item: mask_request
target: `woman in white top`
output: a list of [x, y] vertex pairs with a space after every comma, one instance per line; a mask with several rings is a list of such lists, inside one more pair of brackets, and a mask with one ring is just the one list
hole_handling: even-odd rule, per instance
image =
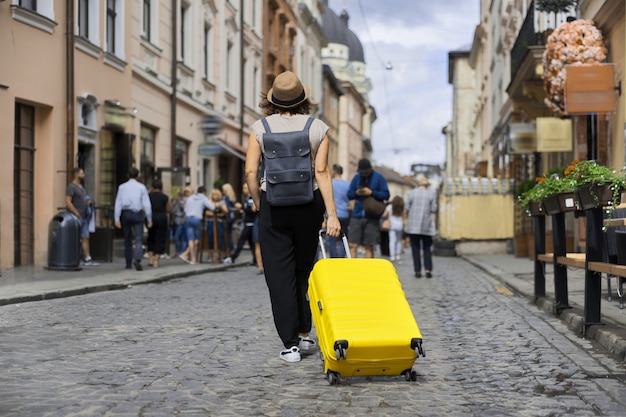
[[[329, 140], [327, 136], [328, 126], [318, 118], [309, 123], [310, 104], [308, 88], [303, 85], [294, 73], [286, 71], [276, 77], [271, 88], [260, 104], [267, 116], [264, 120], [272, 133], [301, 132], [308, 125], [311, 162], [311, 169], [314, 174], [313, 189], [313, 200], [303, 204], [279, 206], [269, 204], [266, 191], [265, 171], [260, 164], [265, 150], [263, 137], [267, 132], [262, 119], [253, 124], [248, 145], [245, 167], [246, 181], [255, 206], [259, 208], [259, 237], [265, 277], [270, 295], [275, 324], [285, 348], [279, 353], [279, 358], [288, 362], [297, 362], [301, 360], [300, 350], [311, 350], [316, 344], [309, 336], [312, 325], [311, 311], [307, 300], [308, 278], [315, 260], [318, 244], [318, 232], [322, 224], [324, 213], [328, 212], [327, 231], [329, 236], [339, 236], [340, 226], [334, 202], [330, 171], [328, 167]], [[302, 135], [295, 135], [302, 141]]]
[[389, 237], [390, 261], [399, 261], [402, 247], [402, 236], [405, 222], [404, 201], [401, 196], [395, 196], [385, 210], [389, 220], [390, 220]]

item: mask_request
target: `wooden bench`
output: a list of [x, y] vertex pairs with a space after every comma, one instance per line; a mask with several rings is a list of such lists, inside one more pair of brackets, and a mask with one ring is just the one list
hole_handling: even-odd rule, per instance
[[[567, 253], [566, 256], [561, 256], [557, 257], [557, 263], [561, 265], [584, 269], [585, 267], [586, 253]], [[553, 253], [546, 253], [537, 255], [537, 259], [542, 262], [547, 263], [553, 263], [554, 259]]]

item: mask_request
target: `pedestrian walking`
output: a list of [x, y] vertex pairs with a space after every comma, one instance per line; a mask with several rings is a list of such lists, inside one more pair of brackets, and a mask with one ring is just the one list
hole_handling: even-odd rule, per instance
[[194, 192], [191, 187], [187, 186], [183, 191], [178, 193], [176, 198], [172, 199], [172, 207], [171, 212], [172, 222], [172, 236], [175, 246], [175, 250], [176, 256], [180, 256], [187, 249], [188, 245], [186, 229], [186, 221], [184, 209], [186, 199]]
[[[141, 260], [143, 256], [143, 232], [144, 224], [147, 220], [148, 229], [152, 227], [152, 209], [146, 186], [138, 181], [139, 171], [133, 167], [128, 170], [128, 181], [120, 185], [118, 189], [115, 201], [114, 214], [115, 226], [123, 231], [125, 247], [125, 251], [126, 269], [131, 269], [132, 265], [139, 271], [143, 269], [141, 264]], [[133, 237], [134, 239], [134, 260], [133, 257]]]
[[229, 183], [224, 183], [221, 188], [224, 203], [228, 211], [227, 212], [225, 228], [227, 229], [228, 242], [225, 243], [228, 245], [228, 249], [231, 254], [234, 250], [233, 231], [233, 223], [234, 225], [236, 207], [235, 206], [237, 202], [236, 195], [233, 186]]
[[[253, 124], [248, 145], [245, 167], [246, 181], [255, 204], [259, 209], [259, 236], [265, 276], [270, 295], [275, 324], [284, 346], [279, 355], [280, 359], [289, 362], [301, 361], [301, 350], [306, 351], [313, 349], [316, 344], [309, 335], [312, 325], [311, 313], [307, 297], [308, 279], [315, 260], [318, 244], [318, 233], [327, 211], [327, 233], [331, 236], [339, 236], [341, 227], [336, 211], [328, 160], [329, 139], [327, 135], [328, 127], [323, 121], [307, 116], [310, 112], [309, 89], [305, 87], [293, 72], [287, 71], [278, 75], [260, 105], [268, 116]], [[282, 174], [300, 181], [293, 189], [281, 179]], [[285, 171], [277, 169], [282, 165]], [[303, 190], [306, 195], [300, 195]]]
[[[209, 199], [215, 207], [214, 210], [206, 211], [206, 228], [208, 240], [208, 262], [219, 261], [225, 258], [225, 254], [227, 247], [227, 242], [225, 237], [227, 224], [227, 218], [229, 211], [220, 189], [216, 188], [211, 191]], [[215, 234], [217, 231], [217, 237]]]
[[[349, 235], [348, 237], [351, 256], [356, 259], [358, 246], [363, 246], [365, 250], [365, 258], [374, 258], [374, 245], [378, 242], [380, 234], [380, 219], [385, 207], [384, 201], [388, 200], [390, 195], [387, 183], [384, 177], [373, 169], [371, 163], [368, 159], [361, 159], [358, 163], [358, 171], [353, 178], [350, 184], [348, 192], [348, 198], [355, 201], [354, 206], [349, 224]], [[377, 212], [367, 212], [366, 208], [370, 202], [375, 206], [377, 205], [383, 208]], [[368, 199], [372, 201], [365, 201]]]
[[242, 203], [236, 203], [235, 208], [237, 210], [243, 215], [242, 221], [243, 223], [243, 227], [238, 239], [237, 245], [233, 253], [230, 257], [225, 258], [223, 262], [226, 264], [234, 263], [240, 254], [246, 242], [248, 242], [252, 255], [252, 260], [251, 265], [257, 266], [255, 251], [255, 245], [253, 237], [253, 232], [255, 220], [257, 216], [256, 210], [254, 207], [254, 202], [251, 195], [250, 195], [248, 186], [245, 182], [242, 186], [242, 193], [243, 199]]
[[406, 211], [408, 216], [407, 219], [406, 232], [409, 237], [413, 261], [415, 277], [420, 279], [422, 275], [422, 252], [425, 276], [431, 279], [433, 267], [431, 251], [432, 243], [432, 237], [436, 234], [434, 216], [437, 209], [437, 205], [435, 193], [429, 189], [429, 183], [426, 177], [419, 175], [417, 181], [419, 185], [408, 193]]
[[[348, 192], [350, 183], [342, 178], [343, 172], [342, 166], [335, 164], [332, 168], [333, 179], [332, 177], [333, 194], [337, 213], [342, 230], [347, 237], [348, 233], [348, 226], [350, 218], [350, 213], [349, 209], [350, 201], [348, 197]], [[339, 238], [326, 235], [326, 245], [329, 250], [329, 256], [332, 258], [344, 258], [346, 255], [344, 246]]]
[[199, 186], [196, 193], [188, 197], [185, 203], [186, 228], [187, 230], [188, 246], [187, 250], [178, 257], [184, 261], [192, 264], [196, 264], [198, 251], [202, 249], [199, 245], [202, 239], [203, 230], [202, 229], [202, 222], [205, 210], [213, 211], [217, 207], [206, 197], [206, 187]]
[[389, 233], [389, 247], [390, 259], [392, 262], [396, 261], [400, 261], [400, 256], [402, 248], [402, 239], [405, 220], [404, 199], [400, 196], [395, 196], [387, 207], [386, 211], [389, 222], [388, 235]]
[[69, 183], [66, 189], [66, 206], [67, 210], [77, 217], [80, 223], [80, 239], [83, 257], [81, 263], [87, 266], [98, 266], [99, 264], [91, 258], [90, 251], [90, 234], [89, 225], [90, 219], [89, 214], [93, 215], [93, 201], [86, 191], [83, 185], [85, 174], [83, 169], [77, 167], [72, 169], [72, 182]]
[[168, 220], [168, 216], [171, 209], [170, 198], [162, 192], [163, 186], [161, 180], [155, 180], [153, 184], [152, 190], [149, 194], [152, 209], [153, 225], [148, 231], [147, 245], [148, 255], [148, 266], [158, 267], [161, 256], [165, 253], [167, 240], [167, 235], [169, 227]]

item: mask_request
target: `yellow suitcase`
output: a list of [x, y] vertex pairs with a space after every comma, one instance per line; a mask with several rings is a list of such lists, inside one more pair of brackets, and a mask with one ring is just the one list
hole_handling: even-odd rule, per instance
[[422, 345], [422, 336], [406, 298], [393, 263], [383, 259], [363, 259], [327, 258], [321, 244], [323, 258], [316, 263], [310, 276], [308, 295], [321, 353], [324, 363], [324, 372], [331, 385], [338, 383], [340, 378], [382, 375], [387, 376], [404, 375], [407, 380], [416, 380], [417, 374], [412, 368], [417, 357], [425, 355]]

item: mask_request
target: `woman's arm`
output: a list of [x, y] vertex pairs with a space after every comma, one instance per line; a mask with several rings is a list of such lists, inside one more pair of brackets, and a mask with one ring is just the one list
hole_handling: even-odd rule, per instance
[[250, 134], [245, 163], [245, 179], [249, 189], [250, 194], [257, 209], [260, 207], [260, 188], [258, 178], [259, 165], [261, 156], [261, 149], [253, 130]]
[[336, 213], [336, 208], [334, 200], [331, 175], [328, 164], [329, 139], [326, 135], [319, 146], [315, 160], [315, 177], [323, 199], [328, 216], [326, 224], [326, 231], [329, 236], [337, 237], [340, 235], [341, 227], [339, 220]]

